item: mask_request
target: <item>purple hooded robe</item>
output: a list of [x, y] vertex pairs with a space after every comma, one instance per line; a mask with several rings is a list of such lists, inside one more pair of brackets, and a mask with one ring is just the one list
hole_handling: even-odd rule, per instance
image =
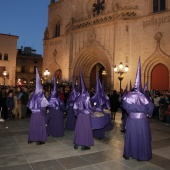
[[72, 91], [69, 96], [67, 100], [66, 106], [67, 118], [65, 126], [66, 129], [73, 130], [75, 129], [76, 119], [76, 115], [75, 117], [73, 107], [75, 99], [80, 95], [80, 93], [76, 91], [75, 87], [74, 86], [74, 81], [72, 78]]
[[28, 136], [28, 140], [34, 142], [45, 142], [47, 139], [46, 127], [45, 118], [46, 112], [46, 108], [49, 104], [49, 103], [45, 97], [43, 92], [43, 88], [41, 82], [40, 76], [39, 75], [37, 67], [36, 69], [36, 87], [35, 91], [32, 95], [27, 105], [30, 110], [31, 110], [32, 114], [31, 114], [29, 130]]
[[55, 137], [60, 137], [64, 136], [64, 114], [63, 112], [65, 109], [64, 103], [59, 96], [57, 91], [56, 80], [56, 73], [54, 74], [53, 83], [54, 87], [52, 92], [48, 99], [50, 106], [48, 108], [49, 113], [48, 114], [47, 132], [47, 134], [52, 136]]
[[139, 57], [138, 67], [136, 77], [136, 79], [133, 91], [128, 92], [123, 98], [122, 102], [123, 102], [122, 106], [128, 113], [128, 118], [126, 124], [125, 144], [124, 145], [124, 157], [131, 157], [135, 159], [143, 161], [152, 159], [151, 137], [151, 133], [147, 115], [151, 118], [154, 106], [151, 100], [142, 93], [143, 92], [141, 82], [141, 68], [140, 59]]
[[85, 87], [84, 81], [83, 79], [82, 72], [80, 72], [81, 91], [81, 93], [76, 99], [74, 103], [73, 109], [74, 109], [75, 114], [77, 117], [77, 119], [74, 134], [74, 144], [80, 146], [93, 146], [94, 144], [94, 142], [92, 132], [91, 114], [93, 113], [92, 110], [92, 108], [90, 100], [90, 96], [87, 91]]

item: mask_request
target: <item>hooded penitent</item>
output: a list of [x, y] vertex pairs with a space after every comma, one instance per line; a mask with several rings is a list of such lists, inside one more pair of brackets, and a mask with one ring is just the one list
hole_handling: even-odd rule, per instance
[[74, 81], [73, 77], [72, 80], [72, 90], [67, 100], [67, 107], [71, 104], [73, 104], [75, 100], [80, 94], [75, 88]]
[[80, 71], [80, 90], [81, 88], [80, 94], [74, 104], [74, 109], [80, 109], [78, 110], [87, 109], [91, 109], [92, 107], [89, 101], [90, 101], [90, 96], [85, 86], [84, 80], [83, 77], [81, 69]]
[[139, 57], [137, 70], [136, 75], [136, 77], [134, 87], [133, 89], [135, 90], [131, 91], [124, 96], [123, 99], [124, 100], [128, 103], [131, 104], [139, 104], [137, 105], [144, 104], [148, 104], [149, 102], [148, 100], [143, 93], [142, 85], [141, 80], [141, 68], [140, 57]]
[[42, 107], [46, 107], [50, 104], [49, 103], [45, 97], [43, 91], [43, 89], [40, 77], [38, 71], [37, 67], [36, 69], [36, 87], [35, 91], [32, 95], [27, 105], [28, 108], [32, 111], [39, 111]]
[[100, 87], [100, 80], [98, 75], [96, 79], [96, 84], [95, 93], [93, 97], [91, 99], [92, 105], [95, 105], [96, 103], [96, 107], [102, 109], [103, 109], [103, 107], [105, 104], [105, 99], [101, 92]]
[[53, 91], [52, 91], [50, 96], [49, 96], [48, 100], [50, 103], [50, 107], [59, 107], [60, 105], [61, 100], [58, 94], [56, 82], [56, 71], [53, 78]]
[[104, 85], [103, 87], [101, 83], [99, 79], [99, 86], [100, 92], [103, 97], [105, 101], [105, 103], [103, 107], [103, 109], [109, 109], [110, 107], [110, 102], [109, 97], [105, 94], [104, 89]]

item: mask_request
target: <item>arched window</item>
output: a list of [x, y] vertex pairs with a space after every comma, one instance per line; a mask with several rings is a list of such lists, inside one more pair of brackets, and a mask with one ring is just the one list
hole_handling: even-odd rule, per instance
[[161, 12], [166, 10], [166, 0], [153, 0], [153, 13]]
[[4, 55], [4, 60], [8, 60], [8, 54], [6, 52]]
[[55, 37], [59, 37], [60, 35], [60, 22], [57, 22], [55, 32]]
[[0, 60], [2, 60], [2, 53], [0, 53]]

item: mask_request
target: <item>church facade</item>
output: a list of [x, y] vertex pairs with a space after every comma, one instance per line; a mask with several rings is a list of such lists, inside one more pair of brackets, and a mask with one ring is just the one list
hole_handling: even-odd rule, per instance
[[[88, 88], [95, 87], [95, 79], [98, 74], [106, 88], [115, 89], [119, 91], [120, 85], [124, 89], [127, 84], [131, 81], [133, 86], [135, 78], [138, 60], [140, 56], [142, 69], [142, 82], [143, 86], [148, 82], [148, 89], [154, 89], [165, 90], [170, 89], [170, 47], [168, 42], [170, 38], [170, 0], [147, 0], [143, 1], [139, 0], [70, 0], [58, 0], [60, 1], [51, 0], [51, 1], [48, 7], [48, 24], [44, 34], [43, 70], [48, 68], [51, 73], [51, 79], [57, 69], [59, 82], [62, 79], [71, 80], [73, 76], [75, 80], [79, 78], [79, 70], [82, 70], [85, 82]], [[120, 74], [116, 74], [114, 71], [115, 64], [117, 67], [121, 61], [125, 67], [126, 64], [129, 68], [128, 72], [121, 75], [122, 81], [119, 81]], [[101, 74], [105, 71], [106, 75]]]

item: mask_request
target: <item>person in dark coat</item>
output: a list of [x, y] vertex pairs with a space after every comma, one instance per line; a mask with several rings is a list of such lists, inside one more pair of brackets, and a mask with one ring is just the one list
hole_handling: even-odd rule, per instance
[[[128, 115], [127, 111], [123, 108], [122, 109], [122, 127], [121, 132], [124, 133], [126, 132], [126, 123]], [[127, 93], [128, 93], [127, 89], [127, 85], [122, 95], [121, 100], [121, 106], [122, 104], [122, 100]]]
[[66, 106], [67, 118], [65, 126], [66, 129], [73, 130], [75, 129], [76, 121], [76, 115], [75, 117], [73, 107], [75, 99], [81, 94], [77, 91], [76, 90], [74, 86], [74, 79], [72, 79], [72, 91], [69, 96], [67, 100]]
[[116, 112], [118, 111], [119, 105], [119, 95], [116, 90], [114, 90], [110, 98], [111, 112], [111, 119], [114, 120], [115, 120]]
[[90, 96], [85, 87], [84, 81], [83, 79], [82, 72], [80, 72], [81, 93], [76, 99], [73, 107], [75, 114], [77, 117], [77, 119], [74, 134], [74, 148], [78, 150], [78, 146], [81, 146], [81, 150], [85, 150], [90, 149], [90, 147], [94, 145], [93, 135], [92, 133], [92, 129], [91, 114], [93, 114], [90, 100]]
[[27, 107], [31, 110], [32, 114], [31, 114], [29, 130], [28, 135], [28, 143], [37, 142], [37, 146], [38, 145], [44, 144], [47, 139], [46, 124], [45, 122], [46, 108], [49, 104], [50, 105], [46, 98], [45, 97], [43, 92], [43, 88], [41, 82], [40, 76], [39, 75], [37, 67], [36, 69], [36, 88], [34, 92], [31, 96], [27, 105]]
[[154, 106], [152, 102], [143, 92], [142, 86], [141, 83], [141, 70], [140, 57], [139, 59], [138, 66], [137, 70], [136, 79], [133, 91], [128, 92], [123, 98], [122, 102], [122, 106], [128, 113], [128, 118], [126, 124], [126, 131], [125, 136], [124, 151], [123, 156], [125, 159], [129, 159], [129, 157], [130, 157], [139, 161], [146, 161], [151, 159], [152, 158], [151, 137], [151, 133], [149, 124], [147, 116], [151, 117], [153, 112]]
[[6, 100], [7, 115], [7, 120], [12, 120], [13, 116], [14, 102], [13, 95], [13, 91], [10, 90], [8, 93]]
[[64, 112], [63, 112], [65, 109], [64, 101], [62, 100], [58, 94], [57, 90], [56, 81], [56, 73], [54, 74], [53, 83], [53, 90], [51, 94], [48, 99], [50, 105], [47, 110], [48, 110], [48, 117], [47, 130], [47, 134], [57, 138], [57, 137], [61, 137], [64, 136]]

